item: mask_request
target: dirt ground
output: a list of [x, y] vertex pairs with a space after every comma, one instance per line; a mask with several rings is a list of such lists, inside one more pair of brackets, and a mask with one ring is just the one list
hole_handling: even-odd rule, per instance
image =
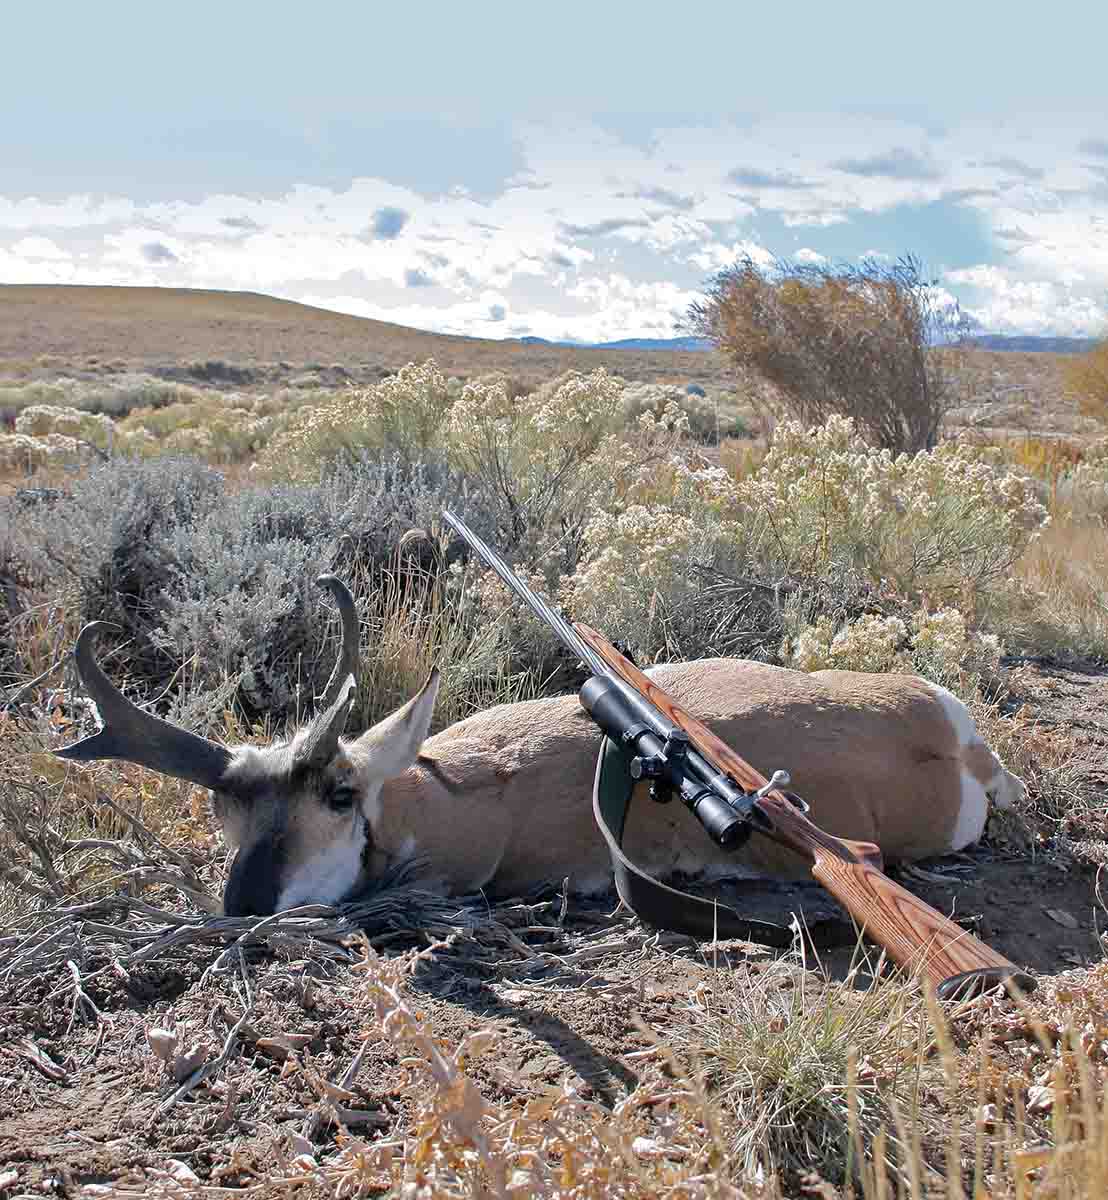
[[[405, 1123], [407, 1069], [393, 1043], [374, 1032], [355, 966], [294, 949], [247, 953], [233, 970], [210, 972], [222, 945], [192, 944], [168, 950], [156, 961], [115, 969], [103, 953], [76, 964], [83, 983], [90, 1005], [76, 995], [74, 970], [65, 965], [0, 986], [0, 1194], [75, 1194], [86, 1184], [144, 1185], [161, 1173], [189, 1170], [205, 1183], [240, 1188], [271, 1174], [298, 1148], [324, 1152], [337, 1133], [321, 1097], [336, 1083], [348, 1128], [362, 1136], [387, 1135]], [[611, 899], [588, 904], [551, 897], [490, 908], [485, 925], [450, 939], [421, 965], [411, 979], [411, 1001], [449, 1046], [479, 1028], [494, 1028], [501, 1037], [496, 1053], [475, 1060], [469, 1072], [490, 1101], [524, 1098], [568, 1080], [587, 1098], [611, 1105], [636, 1084], [636, 1063], [625, 1056], [645, 1044], [636, 1017], [661, 1030], [697, 983], [714, 972], [761, 971], [773, 952], [739, 942], [707, 947], [688, 938], [645, 929]], [[903, 885], [1039, 976], [1053, 976], [1102, 960], [1096, 865], [1050, 844], [1027, 845], [998, 834], [968, 853], [896, 874]], [[1025, 673], [1028, 695], [1043, 723], [1056, 723], [1075, 735], [1094, 773], [1108, 744], [1108, 676], [1037, 666]], [[175, 1099], [179, 1084], [151, 1048], [150, 1031], [188, 1024], [179, 1049], [200, 1043], [207, 1058], [216, 1057], [251, 1002], [253, 1008], [226, 1063], [200, 1086]], [[798, 911], [809, 921], [843, 914], [820, 888], [804, 886], [767, 888], [755, 905], [749, 893], [731, 900], [781, 920]], [[852, 956], [852, 934], [846, 920], [821, 955], [831, 974], [841, 977]], [[82, 917], [90, 928], [111, 928], [111, 908]], [[413, 943], [403, 937], [383, 943], [382, 954]], [[364, 1043], [359, 1070], [350, 1069]]]

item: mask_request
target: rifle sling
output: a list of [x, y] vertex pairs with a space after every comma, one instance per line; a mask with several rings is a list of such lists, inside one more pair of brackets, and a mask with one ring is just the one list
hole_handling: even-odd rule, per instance
[[[634, 795], [634, 783], [629, 770], [631, 755], [608, 737], [604, 737], [599, 751], [593, 789], [593, 808], [595, 820], [609, 848], [617, 892], [625, 905], [646, 924], [702, 939], [735, 938], [787, 949], [794, 941], [794, 927], [746, 917], [733, 908], [718, 901], [695, 896], [665, 885], [634, 864], [623, 851], [622, 844], [627, 815]], [[809, 938], [821, 933], [820, 941], [848, 939], [853, 936], [852, 926], [833, 918], [807, 924]]]

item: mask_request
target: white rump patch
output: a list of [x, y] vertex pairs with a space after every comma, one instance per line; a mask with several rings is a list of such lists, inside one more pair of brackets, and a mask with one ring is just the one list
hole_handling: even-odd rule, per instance
[[365, 844], [364, 835], [359, 837], [341, 838], [297, 869], [281, 891], [275, 908], [278, 912], [307, 903], [335, 904], [342, 900], [356, 885], [362, 873], [362, 854]]
[[978, 841], [983, 835], [988, 816], [990, 800], [986, 790], [970, 771], [963, 767], [960, 772], [962, 799], [955, 826], [951, 838], [951, 850], [958, 851]]
[[952, 692], [938, 684], [930, 682], [930, 686], [934, 691], [955, 732], [958, 749], [966, 747], [979, 738], [975, 723], [967, 707]]

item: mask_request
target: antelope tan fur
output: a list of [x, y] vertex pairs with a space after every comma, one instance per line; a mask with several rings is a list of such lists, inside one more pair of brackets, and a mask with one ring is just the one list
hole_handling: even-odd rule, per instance
[[[422, 885], [449, 893], [484, 888], [500, 894], [570, 877], [571, 888], [588, 894], [611, 886], [611, 861], [592, 814], [592, 785], [601, 735], [574, 695], [496, 706], [427, 737], [439, 682], [437, 669], [407, 703], [356, 738], [342, 737], [354, 694], [359, 632], [354, 600], [340, 579], [322, 576], [342, 616], [342, 650], [315, 717], [291, 738], [262, 747], [224, 747], [159, 720], [124, 698], [97, 665], [92, 651], [100, 624], [83, 628], [74, 651], [80, 678], [99, 708], [104, 730], [57, 752], [67, 760], [124, 759], [210, 789], [214, 819], [237, 852], [225, 887], [224, 906], [229, 915], [266, 914], [311, 901], [337, 903], [392, 866], [410, 858], [425, 861]], [[961, 849], [980, 838], [991, 806], [1008, 807], [1024, 788], [983, 742], [967, 709], [948, 691], [915, 677], [827, 671], [810, 674], [737, 659], [713, 658], [651, 668], [648, 677], [727, 745], [741, 748], [762, 771], [787, 767], [793, 789], [811, 803], [811, 820], [834, 837], [879, 844], [887, 861], [919, 859]], [[638, 865], [656, 875], [810, 877], [810, 857], [756, 836], [735, 854], [719, 850], [683, 806], [643, 803], [629, 824], [623, 848]]]
[[763, 837], [796, 853], [810, 866], [811, 874], [834, 896], [873, 940], [907, 971], [920, 974], [934, 986], [940, 999], [965, 996], [1010, 980], [1026, 992], [1035, 989], [1034, 978], [884, 875], [881, 850], [873, 842], [838, 838], [816, 825], [777, 788], [770, 788], [766, 778], [594, 630], [580, 623], [573, 628], [610, 668], [686, 734], [706, 760], [749, 792], [762, 792], [753, 804], [760, 819], [756, 827]]

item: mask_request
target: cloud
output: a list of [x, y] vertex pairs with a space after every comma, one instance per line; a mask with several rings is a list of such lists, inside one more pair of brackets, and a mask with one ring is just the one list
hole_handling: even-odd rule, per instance
[[373, 216], [370, 227], [373, 237], [385, 240], [395, 239], [400, 233], [409, 219], [409, 214], [402, 209], [390, 206], [386, 206], [377, 210]]
[[1046, 172], [1041, 168], [1031, 166], [1013, 157], [1001, 157], [986, 160], [983, 166], [993, 168], [1031, 180], [1041, 180]]
[[986, 201], [1001, 198], [1002, 194], [998, 189], [991, 188], [965, 187], [942, 192], [940, 199], [952, 203], [964, 203], [977, 200]]
[[1018, 227], [998, 227], [993, 230], [993, 236], [1000, 240], [1025, 244], [1034, 244], [1035, 238], [1028, 234], [1022, 229]]
[[11, 248], [11, 254], [26, 259], [32, 259], [58, 261], [69, 260], [71, 256], [51, 239], [39, 236], [28, 236], [17, 241]]
[[153, 264], [168, 263], [176, 263], [178, 259], [176, 254], [162, 242], [154, 241], [142, 245], [141, 254], [146, 261]]
[[649, 222], [643, 218], [628, 219], [620, 218], [611, 218], [598, 221], [592, 224], [579, 225], [561, 222], [559, 226], [561, 232], [570, 237], [601, 237], [628, 229], [649, 227]]
[[839, 159], [831, 163], [831, 167], [849, 174], [869, 178], [877, 177], [913, 181], [928, 181], [941, 178], [943, 173], [933, 162], [912, 150], [902, 147], [896, 147], [887, 151], [863, 157]]
[[782, 221], [786, 228], [802, 227], [806, 226], [824, 228], [846, 223], [850, 220], [844, 212], [826, 211], [824, 212], [804, 212], [783, 214]]
[[251, 218], [247, 216], [228, 216], [220, 219], [220, 223], [225, 226], [232, 229], [245, 232], [256, 232], [261, 231], [263, 227]]
[[794, 260], [803, 264], [820, 265], [828, 262], [827, 257], [811, 248], [803, 247], [793, 254]]
[[356, 177], [333, 187], [304, 179], [270, 191], [194, 193], [194, 198], [139, 204], [125, 197], [77, 195], [54, 200], [0, 198], [0, 279], [109, 282], [259, 291], [445, 332], [493, 336], [524, 328], [540, 336], [592, 341], [671, 332], [675, 316], [711, 273], [749, 253], [755, 260], [855, 261], [863, 248], [894, 258], [924, 241], [937, 268], [1004, 267], [1004, 289], [962, 281], [948, 284], [984, 312], [1006, 319], [1050, 296], [1071, 323], [1108, 294], [1108, 144], [1089, 138], [1077, 148], [1074, 121], [967, 118], [939, 133], [900, 117], [777, 112], [738, 122], [703, 120], [652, 128], [649, 136], [624, 137], [606, 126], [558, 121], [517, 127], [520, 166], [497, 188], [473, 189], [460, 155], [457, 185], [417, 192], [408, 177]]
[[754, 188], [771, 188], [791, 190], [795, 189], [806, 190], [816, 186], [812, 181], [781, 171], [763, 171], [755, 168], [737, 167], [728, 172], [727, 180], [740, 186]]
[[696, 202], [693, 197], [679, 194], [663, 187], [647, 187], [633, 193], [631, 198], [644, 200], [666, 207], [683, 211], [688, 211], [694, 207]]
[[490, 305], [488, 309], [489, 318], [495, 322], [501, 322], [505, 320], [507, 313], [505, 305], [499, 303]]
[[1081, 292], [1068, 283], [1047, 279], [1024, 279], [1004, 268], [984, 264], [946, 273], [945, 280], [970, 294], [961, 306], [984, 332], [1077, 336], [1098, 335], [1108, 320], [1108, 308], [1103, 301]]

